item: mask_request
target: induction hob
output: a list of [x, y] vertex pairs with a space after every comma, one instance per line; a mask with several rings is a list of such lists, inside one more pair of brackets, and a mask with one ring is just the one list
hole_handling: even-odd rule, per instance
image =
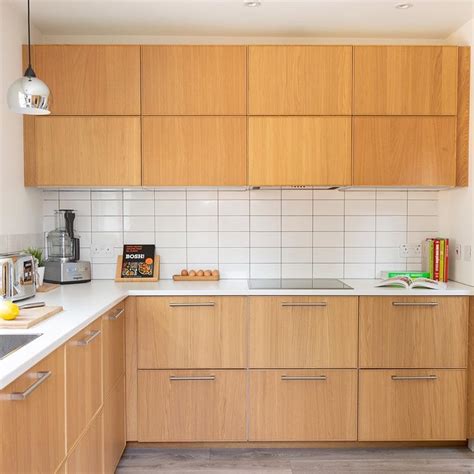
[[336, 279], [249, 279], [248, 281], [249, 289], [306, 289], [329, 290], [349, 290], [353, 288], [340, 280]]
[[22, 347], [40, 336], [42, 334], [2, 334], [0, 337], [0, 359], [2, 359], [16, 350], [20, 349]]

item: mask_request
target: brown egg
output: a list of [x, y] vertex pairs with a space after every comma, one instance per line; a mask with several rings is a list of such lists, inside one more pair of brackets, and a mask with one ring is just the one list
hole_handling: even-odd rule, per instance
[[219, 271], [216, 269], [212, 271], [212, 276], [219, 276]]
[[190, 270], [189, 272], [189, 276], [193, 277], [196, 276], [196, 272], [194, 270]]
[[198, 275], [196, 276], [204, 276], [204, 271], [202, 270], [198, 270], [196, 274]]
[[184, 268], [181, 272], [181, 276], [188, 276], [188, 271], [185, 269]]
[[208, 277], [212, 275], [212, 271], [210, 270], [205, 270], [204, 272], [204, 276]]

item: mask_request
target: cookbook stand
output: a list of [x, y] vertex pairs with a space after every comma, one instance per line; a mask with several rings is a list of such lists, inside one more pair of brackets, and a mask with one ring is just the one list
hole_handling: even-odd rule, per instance
[[115, 279], [116, 282], [133, 282], [138, 283], [155, 282], [159, 281], [159, 275], [160, 259], [159, 255], [155, 255], [153, 275], [152, 277], [137, 276], [137, 277], [121, 277], [122, 266], [122, 262], [123, 256], [121, 255], [117, 257], [117, 261]]

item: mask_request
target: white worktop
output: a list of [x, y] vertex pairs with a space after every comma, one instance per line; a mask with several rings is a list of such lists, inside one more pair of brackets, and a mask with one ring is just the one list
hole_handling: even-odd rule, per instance
[[374, 288], [376, 280], [342, 280], [354, 289], [338, 290], [249, 290], [247, 280], [223, 280], [216, 282], [176, 282], [165, 280], [155, 283], [117, 283], [107, 280], [96, 280], [91, 283], [63, 286], [49, 293], [38, 293], [36, 297], [26, 302], [45, 301], [47, 305], [58, 305], [63, 307], [64, 311], [26, 330], [0, 329], [0, 334], [35, 334], [42, 333], [40, 337], [0, 361], [0, 389], [2, 389], [76, 334], [102, 314], [128, 296], [184, 296], [267, 295], [362, 296], [474, 296], [474, 287], [449, 282], [446, 290], [409, 290], [390, 288]]

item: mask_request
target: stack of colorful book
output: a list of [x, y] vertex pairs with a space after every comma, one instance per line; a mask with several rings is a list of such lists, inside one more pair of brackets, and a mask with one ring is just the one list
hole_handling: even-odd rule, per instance
[[449, 277], [449, 239], [445, 238], [429, 238], [424, 241], [422, 245], [422, 270], [430, 273], [430, 278], [437, 281], [447, 282]]

